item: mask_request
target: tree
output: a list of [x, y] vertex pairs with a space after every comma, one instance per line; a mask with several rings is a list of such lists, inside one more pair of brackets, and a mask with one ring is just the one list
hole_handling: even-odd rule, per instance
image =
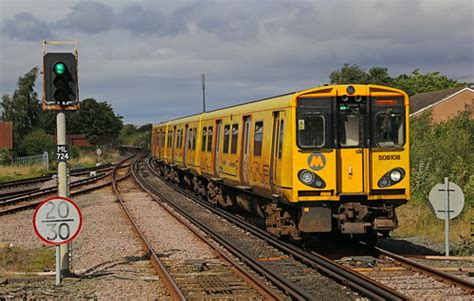
[[3, 120], [13, 122], [14, 144], [17, 145], [22, 139], [26, 135], [35, 127], [38, 126], [39, 120], [40, 105], [38, 99], [37, 94], [34, 90], [34, 86], [38, 73], [38, 67], [34, 67], [27, 73], [20, 77], [17, 84], [17, 88], [14, 92], [12, 96], [5, 94], [3, 95], [2, 100], [3, 111], [2, 116]]
[[329, 76], [330, 82], [332, 84], [362, 84], [368, 83], [368, 76], [364, 69], [359, 66], [354, 64], [352, 65], [346, 63], [340, 70], [336, 70], [332, 72]]
[[344, 64], [341, 69], [331, 72], [329, 76], [331, 84], [373, 84], [389, 86], [401, 89], [411, 96], [417, 93], [427, 92], [463, 86], [466, 84], [450, 79], [444, 75], [442, 75], [438, 72], [423, 74], [417, 69], [413, 71], [411, 75], [402, 74], [395, 78], [389, 76], [388, 68], [382, 67], [373, 67], [366, 72], [363, 68], [357, 65]]
[[114, 142], [117, 138], [123, 125], [122, 120], [123, 117], [115, 114], [110, 104], [106, 102], [98, 102], [92, 98], [88, 98], [81, 101], [81, 109], [70, 115], [69, 122], [68, 120], [70, 133], [78, 133], [85, 134], [89, 142], [96, 145], [99, 137], [106, 136]]
[[41, 154], [45, 151], [53, 155], [55, 145], [53, 137], [49, 135], [42, 129], [35, 129], [23, 137], [23, 138], [18, 147], [19, 154], [24, 155], [36, 155]]
[[372, 67], [372, 68], [368, 70], [368, 74], [367, 75], [369, 83], [374, 84], [380, 85], [391, 86], [393, 85], [393, 78], [389, 76], [388, 72], [388, 68], [380, 67]]
[[438, 72], [434, 72], [423, 74], [418, 70], [420, 69], [416, 69], [409, 75], [403, 74], [394, 79], [394, 86], [406, 92], [410, 95], [426, 92], [441, 90], [449, 88], [460, 87], [466, 84], [455, 80], [450, 79], [444, 75], [442, 75]]

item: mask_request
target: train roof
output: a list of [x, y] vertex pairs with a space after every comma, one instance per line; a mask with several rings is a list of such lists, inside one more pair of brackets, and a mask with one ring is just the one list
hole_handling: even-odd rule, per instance
[[230, 113], [235, 114], [239, 114], [242, 110], [254, 112], [258, 111], [264, 108], [265, 110], [270, 109], [291, 106], [294, 98], [303, 95], [313, 96], [317, 95], [312, 93], [322, 93], [324, 94], [329, 93], [335, 89], [339, 91], [345, 91], [348, 86], [353, 86], [359, 90], [364, 89], [368, 94], [368, 91], [388, 92], [405, 95], [407, 99], [408, 97], [404, 91], [394, 88], [376, 85], [343, 84], [345, 85], [326, 85], [288, 93], [241, 103], [205, 112], [196, 113], [191, 115], [176, 118], [155, 124], [154, 126], [160, 126], [166, 124], [172, 124], [176, 123], [196, 121], [200, 119], [205, 120], [215, 118]]

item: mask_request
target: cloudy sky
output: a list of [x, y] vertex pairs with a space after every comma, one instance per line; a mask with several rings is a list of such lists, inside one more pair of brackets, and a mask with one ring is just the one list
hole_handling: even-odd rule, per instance
[[[123, 116], [126, 123], [144, 124], [202, 111], [201, 73], [206, 73], [206, 101], [209, 109], [321, 85], [328, 82], [328, 74], [346, 63], [357, 64], [367, 69], [374, 66], [388, 67], [392, 76], [411, 72], [418, 67], [423, 72], [439, 71], [453, 79], [474, 81], [474, 12], [472, 0], [346, 1], [319, 0], [309, 1], [285, 0], [196, 0], [192, 1], [112, 0], [103, 1], [95, 0], [0, 0], [0, 94], [13, 93], [18, 77], [36, 65], [41, 66], [41, 40], [79, 40], [80, 98], [92, 97], [111, 103], [117, 113]], [[37, 81], [36, 88], [41, 92], [41, 82]], [[49, 51], [59, 51], [63, 49], [50, 47]]]

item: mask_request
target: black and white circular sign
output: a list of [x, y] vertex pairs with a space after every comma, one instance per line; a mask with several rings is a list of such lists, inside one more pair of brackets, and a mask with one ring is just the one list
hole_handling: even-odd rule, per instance
[[33, 220], [34, 229], [39, 238], [47, 244], [57, 245], [69, 242], [77, 236], [82, 226], [82, 215], [79, 208], [72, 200], [63, 197], [55, 196], [44, 201], [37, 207], [34, 213]]

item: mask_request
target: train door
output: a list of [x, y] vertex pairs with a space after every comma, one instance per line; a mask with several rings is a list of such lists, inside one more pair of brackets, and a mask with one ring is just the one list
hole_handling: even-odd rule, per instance
[[176, 133], [177, 131], [175, 126], [174, 129], [172, 131], [171, 147], [172, 161], [174, 164], [175, 160], [175, 149], [177, 144]]
[[216, 123], [216, 140], [214, 152], [214, 158], [213, 162], [214, 170], [214, 174], [216, 177], [220, 177], [221, 159], [222, 156], [220, 144], [221, 144], [222, 123], [222, 121], [221, 120], [217, 120]]
[[272, 189], [275, 193], [275, 189], [274, 185], [281, 186], [281, 162], [283, 149], [284, 137], [284, 128], [285, 124], [284, 119], [284, 112], [273, 112], [273, 123], [272, 146], [271, 165], [270, 167], [271, 171], [271, 175], [270, 182]]
[[364, 132], [364, 107], [359, 103], [345, 102], [339, 101], [337, 107], [338, 115], [338, 139], [339, 143], [338, 156], [339, 193], [364, 193], [364, 154], [363, 150]]
[[189, 135], [188, 134], [188, 126], [186, 123], [185, 128], [183, 134], [184, 147], [183, 150], [183, 165], [186, 166], [186, 157], [188, 146]]
[[251, 117], [249, 116], [245, 116], [244, 118], [244, 122], [242, 140], [241, 154], [242, 159], [241, 160], [242, 164], [240, 166], [240, 177], [243, 185], [249, 185], [248, 176], [249, 155], [250, 153], [250, 135]]

